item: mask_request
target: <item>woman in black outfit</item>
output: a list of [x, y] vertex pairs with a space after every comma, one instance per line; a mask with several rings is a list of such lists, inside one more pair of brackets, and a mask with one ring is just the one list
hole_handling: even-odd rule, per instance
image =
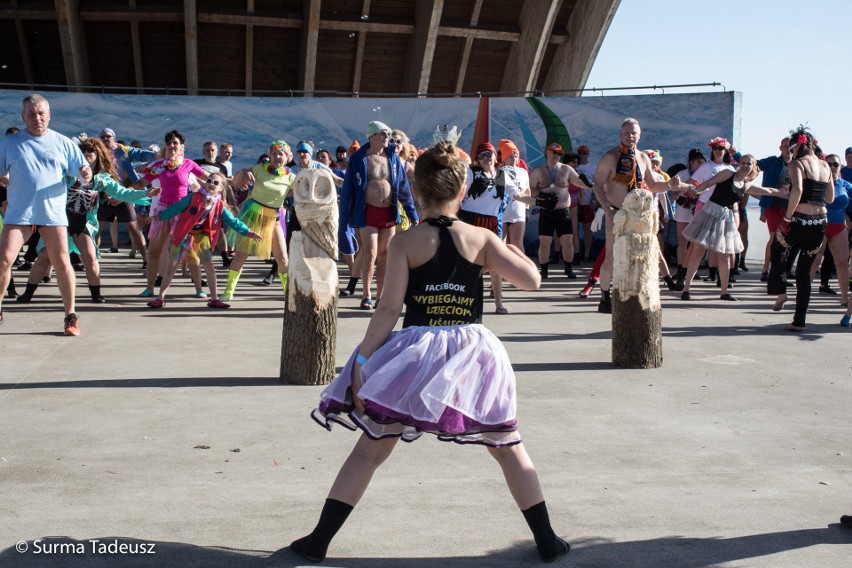
[[793, 158], [787, 167], [791, 180], [790, 194], [785, 216], [778, 229], [771, 250], [772, 259], [768, 285], [768, 294], [778, 294], [773, 310], [780, 311], [787, 300], [786, 286], [781, 277], [786, 272], [788, 255], [791, 248], [797, 246], [801, 249], [796, 268], [796, 304], [793, 322], [784, 328], [789, 331], [800, 332], [804, 330], [806, 314], [811, 292], [810, 269], [824, 239], [827, 225], [827, 212], [825, 204], [834, 201], [834, 176], [826, 162], [821, 159], [821, 152], [812, 134], [801, 126], [790, 136], [790, 148]]

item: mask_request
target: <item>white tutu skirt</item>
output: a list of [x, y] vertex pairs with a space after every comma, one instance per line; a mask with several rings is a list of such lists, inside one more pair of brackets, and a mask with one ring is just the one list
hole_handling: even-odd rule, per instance
[[684, 237], [691, 241], [699, 244], [715, 252], [725, 254], [741, 253], [744, 248], [735, 220], [734, 214], [732, 210], [712, 202], [706, 202], [701, 208], [692, 221], [684, 231]]
[[412, 326], [393, 333], [361, 368], [362, 387], [359, 394], [365, 405], [364, 414], [354, 407], [351, 390], [351, 375], [357, 348], [347, 362], [341, 373], [321, 394], [319, 407], [311, 413], [315, 421], [329, 430], [334, 422], [351, 430], [362, 429], [372, 440], [396, 436], [409, 443], [427, 432], [435, 435], [442, 441], [483, 444], [496, 447], [521, 443], [521, 438], [516, 425], [515, 377], [505, 349], [498, 339], [481, 324], [461, 326], [427, 327]]

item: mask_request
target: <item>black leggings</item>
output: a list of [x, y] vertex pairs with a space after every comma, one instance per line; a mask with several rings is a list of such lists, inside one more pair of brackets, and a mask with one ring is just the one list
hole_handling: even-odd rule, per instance
[[823, 241], [827, 225], [825, 214], [819, 215], [806, 215], [795, 213], [793, 217], [789, 232], [785, 237], [778, 232], [771, 248], [771, 259], [769, 279], [767, 285], [768, 294], [776, 295], [786, 293], [786, 286], [782, 278], [787, 270], [790, 249], [796, 246], [800, 247], [800, 252], [795, 274], [796, 286], [796, 304], [793, 325], [800, 327], [804, 327], [811, 291], [810, 271], [816, 255]]

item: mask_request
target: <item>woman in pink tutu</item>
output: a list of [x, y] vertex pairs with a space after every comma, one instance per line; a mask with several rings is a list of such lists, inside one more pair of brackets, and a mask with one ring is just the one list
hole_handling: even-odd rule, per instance
[[[480, 324], [483, 304], [482, 272], [492, 268], [520, 289], [535, 290], [541, 283], [536, 265], [517, 247], [504, 244], [493, 232], [459, 222], [456, 216], [464, 193], [467, 166], [450, 143], [442, 142], [416, 160], [415, 173], [422, 223], [394, 237], [388, 252], [388, 273], [398, 275], [386, 283], [381, 302], [371, 320], [363, 340], [347, 362], [339, 377], [322, 392], [320, 405], [311, 416], [329, 430], [334, 422], [353, 430], [362, 429], [362, 435], [336, 477], [314, 532], [290, 544], [293, 550], [310, 561], [323, 561], [330, 542], [364, 493], [377, 467], [387, 459], [400, 438], [410, 443], [426, 431], [441, 440], [484, 445], [500, 465], [511, 492], [531, 528], [542, 560], [551, 561], [568, 552], [570, 546], [553, 532], [536, 472], [516, 426], [515, 377], [505, 349], [494, 335]], [[402, 331], [392, 332], [404, 304], [406, 308]]]

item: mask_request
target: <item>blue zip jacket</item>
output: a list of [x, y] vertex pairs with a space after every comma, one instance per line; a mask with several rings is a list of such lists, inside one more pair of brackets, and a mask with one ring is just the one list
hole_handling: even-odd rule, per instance
[[[344, 183], [340, 193], [339, 244], [342, 254], [352, 254], [356, 251], [342, 250], [346, 242], [346, 231], [348, 227], [360, 228], [366, 226], [365, 213], [366, 209], [365, 196], [367, 185], [367, 162], [366, 155], [370, 145], [368, 142], [350, 157], [349, 163], [344, 179]], [[409, 183], [401, 160], [392, 146], [383, 150], [388, 159], [391, 178], [391, 196], [392, 206], [396, 214], [396, 224], [401, 221], [398, 208], [400, 202], [406, 214], [412, 222], [419, 222]]]
[[[780, 156], [771, 156], [757, 161], [757, 164], [763, 173], [763, 179], [762, 183], [763, 187], [779, 188], [780, 182], [784, 169], [788, 166]], [[760, 196], [759, 203], [761, 208], [766, 208], [771, 206], [786, 207], [788, 200], [771, 196]]]

